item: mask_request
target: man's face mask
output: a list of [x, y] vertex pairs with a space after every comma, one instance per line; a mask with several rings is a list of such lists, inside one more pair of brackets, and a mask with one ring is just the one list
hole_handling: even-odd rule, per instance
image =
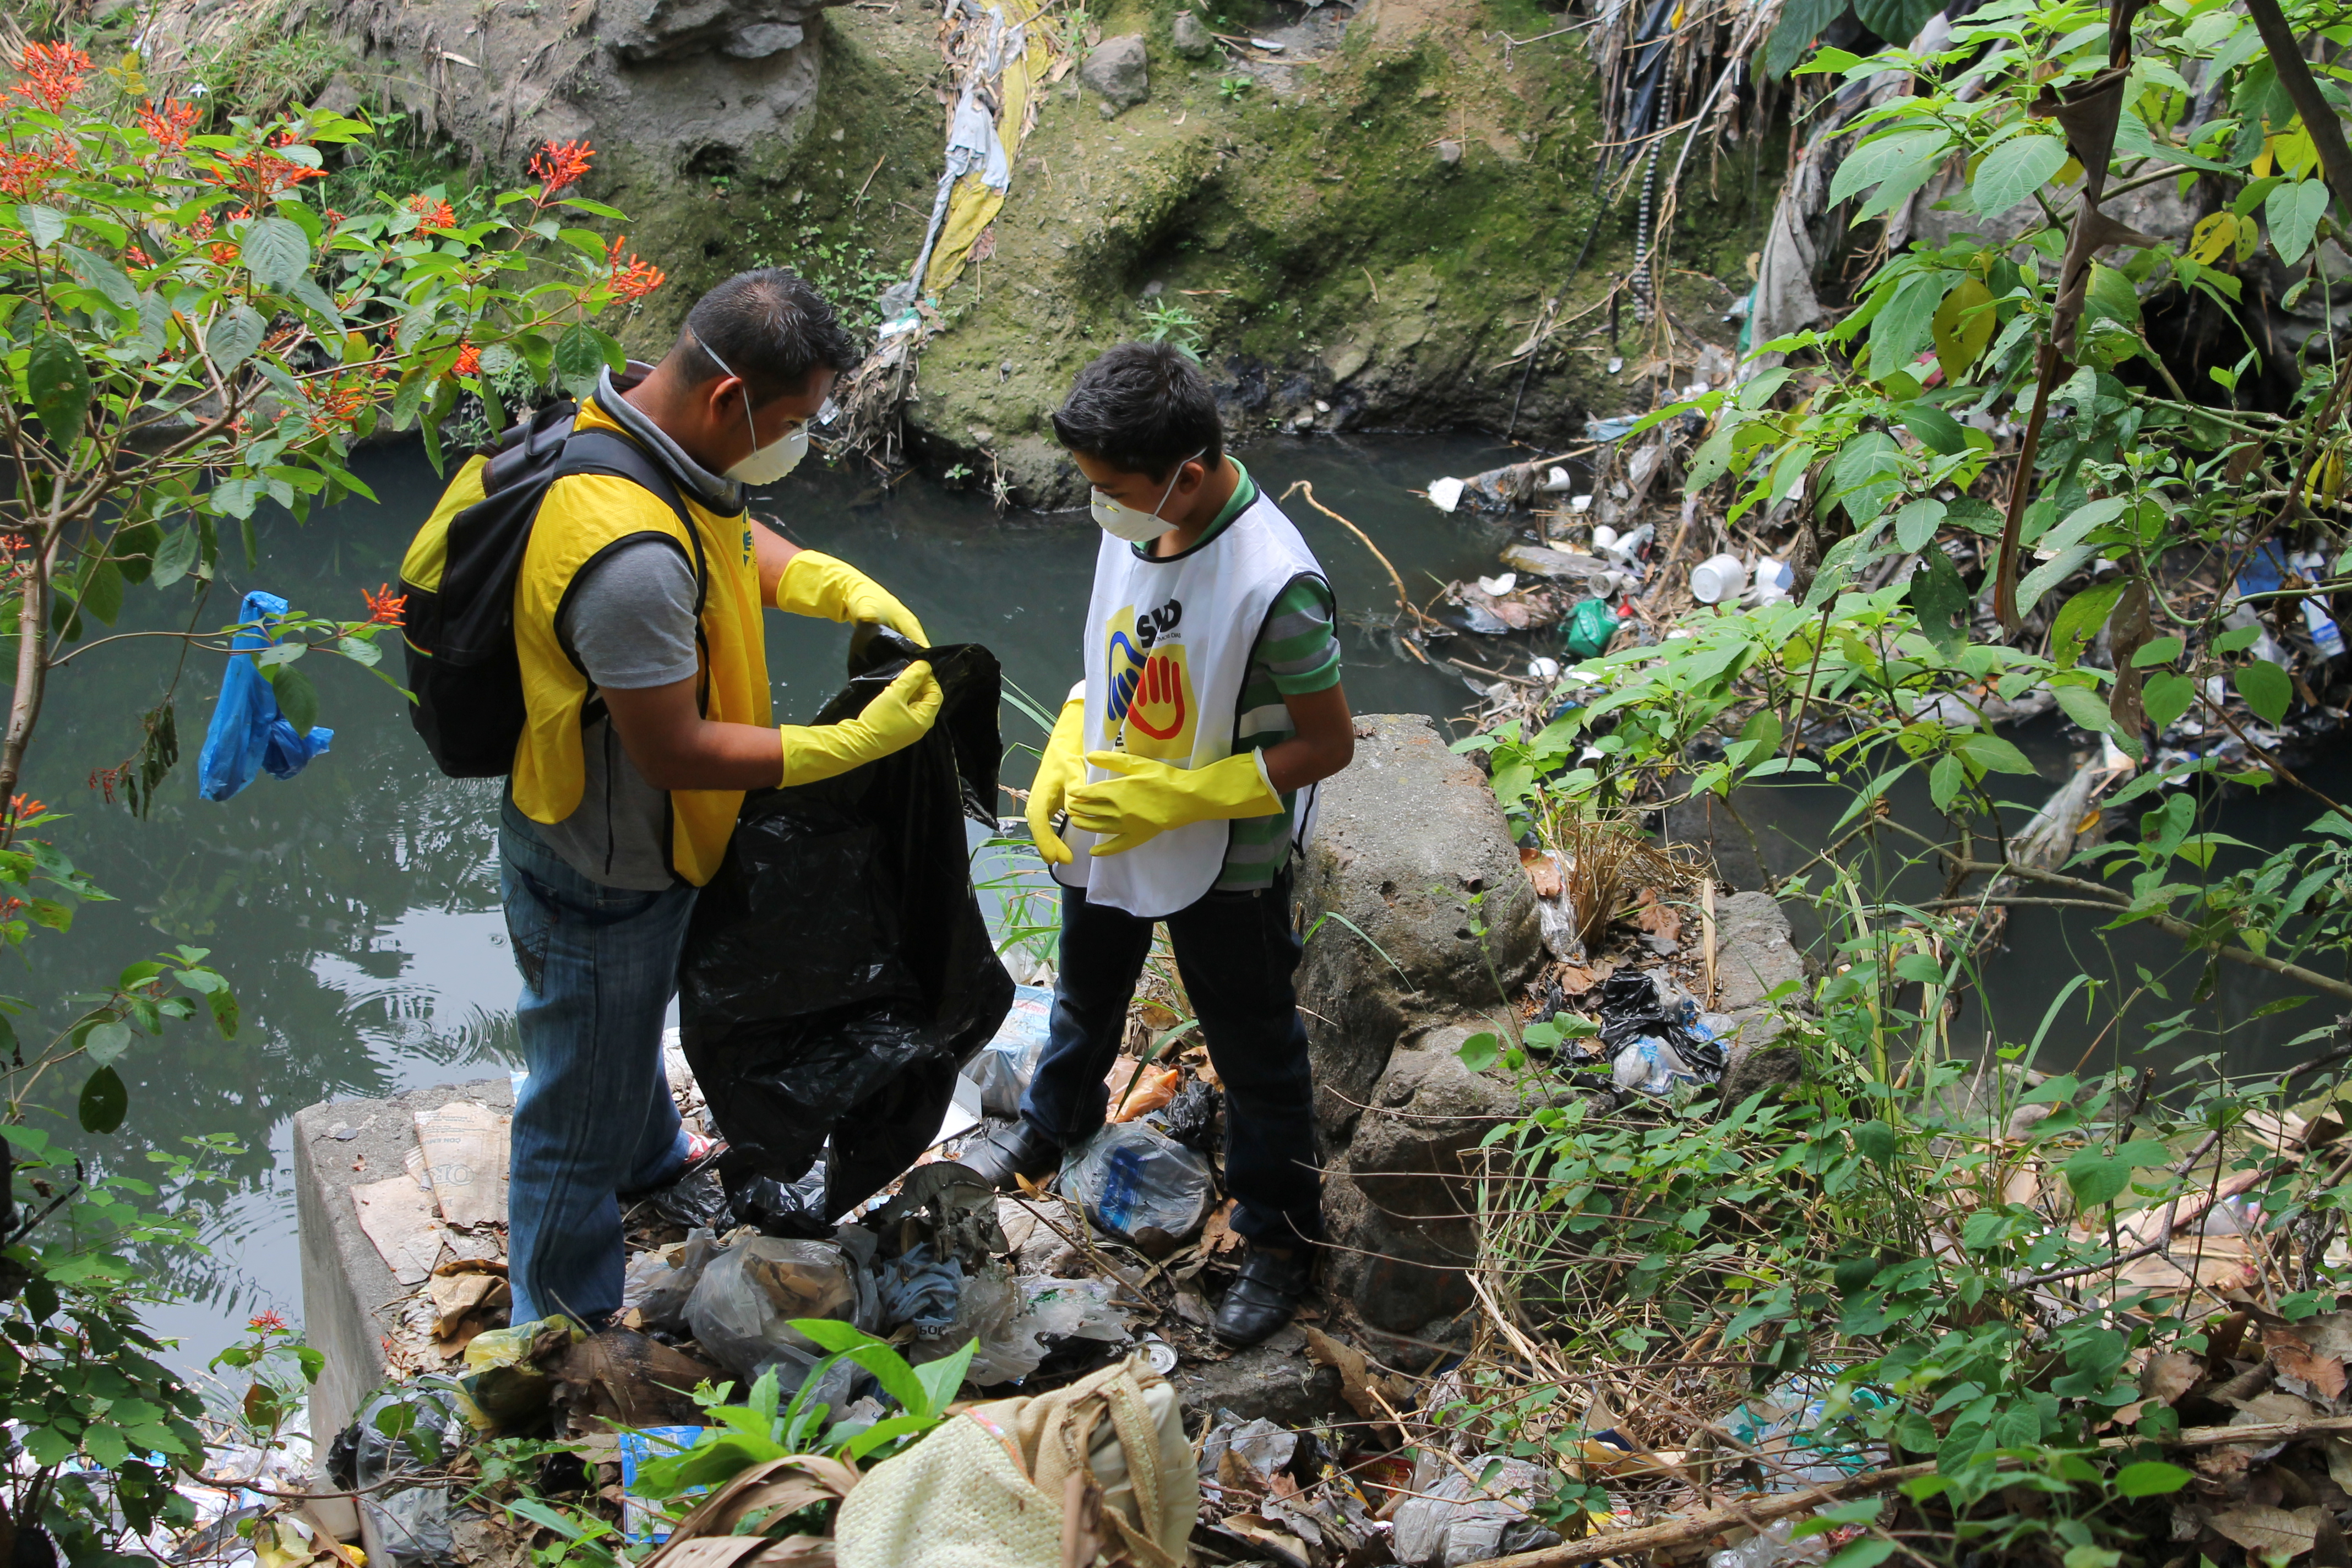
[[1150, 511], [1143, 511], [1122, 503], [1096, 488], [1091, 494], [1091, 515], [1098, 526], [1116, 538], [1137, 544], [1150, 542], [1173, 530], [1177, 524], [1158, 515], [1171, 493], [1185, 464], [1205, 456], [1205, 447], [1178, 463], [1158, 502]]
[[[788, 476], [805, 456], [809, 447], [808, 422], [799, 422], [784, 436], [762, 447], [751, 421], [751, 406], [748, 384], [743, 384], [745, 417], [754, 444], [751, 453], [725, 470], [724, 478], [754, 487], [774, 483]], [[697, 334], [697, 342], [723, 373], [732, 377], [737, 374]], [[839, 410], [829, 396], [815, 414], [816, 423], [829, 423]]]

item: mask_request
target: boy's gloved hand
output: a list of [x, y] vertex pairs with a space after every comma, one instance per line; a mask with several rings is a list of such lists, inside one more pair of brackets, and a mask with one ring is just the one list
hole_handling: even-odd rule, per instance
[[821, 552], [803, 549], [785, 568], [777, 586], [775, 607], [785, 612], [843, 622], [870, 622], [889, 626], [922, 647], [931, 644], [919, 621], [890, 593], [847, 563]]
[[1065, 702], [1043, 752], [1030, 790], [1025, 815], [1034, 844], [1049, 865], [1070, 865], [1074, 854], [1052, 826], [1053, 819], [1065, 809], [1068, 790], [1084, 782], [1083, 739], [1084, 699], [1074, 698]]
[[930, 730], [943, 702], [943, 693], [926, 661], [911, 664], [855, 719], [835, 724], [779, 727], [783, 764], [780, 783], [785, 786], [803, 784], [835, 776], [914, 743]]
[[1141, 844], [1163, 832], [1199, 821], [1270, 816], [1281, 810], [1281, 801], [1265, 774], [1257, 751], [1243, 752], [1203, 768], [1188, 769], [1121, 752], [1088, 752], [1086, 763], [1120, 776], [1069, 789], [1067, 802], [1071, 824], [1097, 836], [1091, 853], [1097, 856], [1115, 855]]

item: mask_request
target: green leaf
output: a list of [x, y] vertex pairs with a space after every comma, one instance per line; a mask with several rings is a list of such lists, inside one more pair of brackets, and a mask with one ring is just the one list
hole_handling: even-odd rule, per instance
[[1893, 47], [1907, 47], [1941, 8], [1942, 0], [1853, 0], [1857, 19]]
[[1933, 499], [1922, 499], [1906, 503], [1895, 515], [1895, 531], [1897, 547], [1904, 552], [1915, 553], [1924, 550], [1934, 539], [1943, 524], [1946, 515], [1946, 503]]
[[215, 319], [206, 336], [205, 347], [216, 368], [225, 373], [243, 363], [258, 347], [266, 334], [267, 322], [256, 310], [240, 302], [230, 307]]
[[1500, 1047], [1497, 1037], [1493, 1032], [1479, 1032], [1466, 1037], [1457, 1048], [1457, 1057], [1471, 1072], [1482, 1072], [1492, 1067], [1498, 1058]]
[[92, 1026], [83, 1037], [83, 1047], [94, 1066], [104, 1068], [120, 1058], [131, 1043], [131, 1032], [128, 1025], [119, 1021], [108, 1021]]
[[2097, 554], [2096, 547], [2078, 544], [2062, 549], [2053, 559], [2041, 563], [2020, 582], [2017, 591], [2017, 602], [2020, 615], [2030, 613], [2044, 595], [2072, 576]]
[[1922, 402], [1910, 405], [1902, 415], [1903, 425], [1925, 445], [1940, 455], [1953, 456], [1968, 450], [1968, 443], [1958, 422], [1940, 407]]
[[127, 311], [138, 309], [140, 296], [138, 291], [121, 269], [111, 260], [77, 246], [65, 245], [58, 247], [60, 255], [77, 275], [112, 303]]
[[2184, 647], [2183, 639], [2175, 634], [2151, 639], [2133, 654], [2130, 662], [2134, 668], [2144, 669], [2162, 666], [2169, 666], [2179, 658]]
[[2056, 174], [2070, 157], [2064, 142], [2056, 136], [2027, 134], [2011, 138], [1990, 152], [1979, 165], [1970, 187], [1979, 212], [1988, 216], [1999, 215], [2032, 196]]
[[1894, 294], [1877, 318], [1870, 323], [1870, 377], [1881, 381], [1906, 370], [1932, 341], [1933, 321], [1953, 279], [1952, 275], [1937, 270], [1916, 271], [1895, 285]]
[[2128, 581], [2121, 576], [2074, 594], [2058, 612], [2052, 627], [2052, 658], [2061, 668], [2072, 667], [2107, 620]]
[[33, 407], [52, 442], [63, 448], [79, 438], [93, 394], [92, 383], [79, 351], [66, 334], [44, 329], [34, 335], [28, 350], [26, 375]]
[[554, 351], [554, 369], [557, 379], [577, 398], [592, 394], [606, 363], [595, 332], [584, 324], [575, 324], [558, 340]]
[[1853, 1124], [1848, 1130], [1857, 1153], [1874, 1163], [1883, 1166], [1890, 1164], [1895, 1156], [1896, 1143], [1893, 1128], [1882, 1120]]
[[298, 226], [284, 217], [270, 216], [248, 220], [240, 241], [239, 259], [257, 282], [268, 289], [281, 289], [307, 270], [310, 258], [309, 238]]
[[1929, 771], [1929, 784], [1932, 802], [1938, 812], [1948, 813], [1966, 783], [1966, 767], [1956, 754], [1948, 754], [1937, 760]]
[[2258, 624], [2229, 629], [2215, 637], [2211, 644], [2212, 650], [2218, 654], [2241, 652], [2251, 647], [2262, 638], [2263, 629]]
[[82, 608], [106, 625], [113, 625], [121, 609], [124, 589], [123, 576], [116, 563], [110, 559], [100, 559], [85, 570], [77, 587], [77, 595]]
[[1927, 163], [1931, 173], [1951, 142], [1948, 132], [1939, 125], [1907, 124], [1877, 133], [1863, 142], [1838, 169], [1832, 184], [1831, 204], [1839, 204], [1872, 187], [1906, 178], [1920, 163]]
[[1983, 282], [1971, 276], [1948, 291], [1931, 321], [1931, 336], [1938, 362], [1948, 384], [1958, 384], [1986, 348], [1997, 325], [1992, 296]]
[[1977, 765], [1986, 770], [2032, 775], [2037, 769], [2013, 743], [2002, 737], [1982, 731], [1962, 735], [1955, 743], [1955, 749]]
[[2141, 304], [2137, 291], [2129, 277], [2119, 269], [2094, 262], [2085, 293], [2086, 317], [2110, 319], [2127, 327], [2135, 326], [2141, 319]]
[[2169, 670], [2149, 676], [2142, 690], [2142, 709], [2149, 723], [2159, 736], [2171, 728], [2189, 710], [2195, 700], [2195, 684], [2187, 677]]
[[2317, 224], [2326, 213], [2330, 195], [2324, 181], [2315, 177], [2274, 187], [2264, 201], [2264, 215], [2273, 245], [2283, 261], [2291, 266], [2299, 262], [2311, 248]]
[[92, 1423], [83, 1430], [81, 1445], [84, 1452], [100, 1468], [110, 1470], [120, 1468], [130, 1457], [129, 1446], [121, 1432], [111, 1425]]
[[80, 1126], [87, 1131], [97, 1134], [109, 1134], [120, 1128], [127, 1111], [127, 1091], [121, 1080], [110, 1067], [100, 1067], [86, 1081], [79, 1097], [78, 1112]]
[[1768, 77], [1776, 80], [1785, 76], [1819, 35], [1835, 22], [1846, 8], [1846, 0], [1790, 0], [1769, 39], [1765, 53], [1764, 68]]
[[307, 675], [291, 664], [279, 664], [270, 670], [269, 675], [280, 710], [299, 734], [307, 736], [317, 722], [318, 704], [315, 689]]
[[15, 209], [19, 221], [37, 247], [45, 248], [56, 245], [67, 232], [68, 221], [66, 214], [48, 206], [25, 203]]
[[154, 555], [151, 581], [156, 588], [168, 587], [186, 575], [195, 563], [198, 542], [194, 527], [181, 527], [165, 536]]
[[2078, 726], [2091, 733], [2110, 735], [2125, 751], [2137, 752], [2137, 738], [2125, 735], [2111, 712], [2108, 702], [2091, 689], [2074, 685], [2055, 685], [2053, 691], [2062, 710]]
[[1912, 576], [1906, 591], [1919, 618], [1922, 633], [1948, 657], [1958, 655], [1967, 643], [1974, 602], [1949, 555], [1940, 549], [1929, 548], [1921, 552], [1921, 566]]
[[2259, 658], [2233, 671], [2233, 682], [2242, 698], [2252, 710], [2273, 727], [2279, 726], [2294, 697], [2292, 677], [2281, 667]]

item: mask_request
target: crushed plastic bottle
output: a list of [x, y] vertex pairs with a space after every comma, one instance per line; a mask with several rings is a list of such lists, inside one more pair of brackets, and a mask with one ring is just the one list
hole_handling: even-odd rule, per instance
[[772, 1367], [788, 1385], [816, 1359], [817, 1347], [789, 1326], [794, 1319], [828, 1318], [851, 1321], [857, 1314], [859, 1297], [845, 1254], [834, 1243], [750, 1237], [709, 1259], [685, 1308], [686, 1321], [704, 1351], [738, 1376], [749, 1381]]
[[1206, 1220], [1213, 1195], [1209, 1168], [1200, 1155], [1140, 1121], [1109, 1124], [1068, 1154], [1062, 1169], [1062, 1191], [1083, 1206], [1094, 1223], [1150, 1252], [1171, 1249], [1198, 1231]]
[[1772, 1522], [1762, 1531], [1736, 1545], [1716, 1552], [1708, 1558], [1708, 1568], [1791, 1568], [1797, 1564], [1821, 1563], [1829, 1553], [1828, 1538], [1816, 1535], [1799, 1542], [1791, 1538], [1797, 1521], [1785, 1519]]
[[[1725, 1419], [1725, 1429], [1744, 1451], [1755, 1457], [1768, 1489], [1783, 1491], [1844, 1479], [1884, 1463], [1886, 1452], [1880, 1445], [1833, 1439], [1822, 1431], [1832, 1422], [1828, 1405], [1839, 1390], [1835, 1376], [1825, 1372], [1795, 1373], [1734, 1409]], [[1866, 1386], [1847, 1390], [1845, 1408], [1882, 1409], [1886, 1396]]]
[[1034, 985], [1016, 985], [1013, 1006], [995, 1034], [963, 1071], [963, 1076], [980, 1089], [982, 1109], [994, 1116], [1015, 1116], [1045, 1044], [1053, 992]]

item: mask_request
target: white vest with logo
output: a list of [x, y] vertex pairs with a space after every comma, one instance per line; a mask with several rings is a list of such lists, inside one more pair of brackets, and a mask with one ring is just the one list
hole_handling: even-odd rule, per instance
[[[1186, 768], [1204, 767], [1234, 754], [1242, 690], [1255, 645], [1276, 595], [1300, 575], [1323, 579], [1321, 568], [1290, 521], [1262, 490], [1255, 500], [1204, 546], [1173, 561], [1141, 558], [1130, 544], [1106, 534], [1101, 543], [1086, 626], [1084, 749], [1121, 750]], [[1087, 900], [1146, 918], [1160, 918], [1188, 908], [1212, 889], [1221, 874], [1230, 838], [1230, 822], [1216, 818], [1175, 828], [1117, 855], [1095, 860], [1088, 852], [1094, 836], [1073, 827], [1065, 836], [1076, 859], [1054, 874], [1065, 885], [1085, 889]], [[1089, 782], [1114, 776], [1090, 766]]]

